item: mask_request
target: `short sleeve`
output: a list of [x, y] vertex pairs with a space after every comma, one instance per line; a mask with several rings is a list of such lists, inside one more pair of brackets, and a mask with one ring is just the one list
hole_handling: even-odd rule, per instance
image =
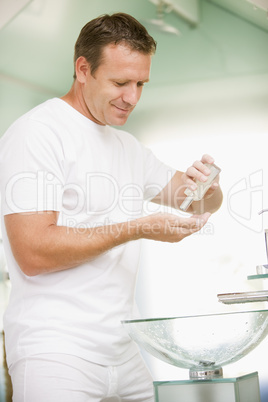
[[1, 140], [0, 176], [2, 199], [2, 209], [4, 215], [13, 213], [34, 212], [48, 210], [60, 211], [62, 200], [62, 193], [64, 178], [64, 168], [63, 148], [60, 140], [50, 127], [33, 119], [26, 118], [19, 120], [12, 125]]

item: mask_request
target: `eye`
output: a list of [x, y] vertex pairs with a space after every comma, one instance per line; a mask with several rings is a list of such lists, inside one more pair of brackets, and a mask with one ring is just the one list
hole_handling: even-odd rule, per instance
[[137, 85], [139, 87], [143, 87], [145, 83], [141, 81], [142, 82], [138, 82]]
[[124, 82], [115, 82], [115, 86], [116, 85], [120, 87], [124, 86], [126, 83]]

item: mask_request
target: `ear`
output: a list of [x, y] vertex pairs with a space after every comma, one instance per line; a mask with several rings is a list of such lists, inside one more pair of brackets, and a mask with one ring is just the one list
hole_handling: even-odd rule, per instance
[[84, 56], [80, 56], [76, 61], [76, 75], [77, 79], [80, 83], [84, 83], [86, 80], [87, 74], [90, 74], [90, 66], [85, 57]]

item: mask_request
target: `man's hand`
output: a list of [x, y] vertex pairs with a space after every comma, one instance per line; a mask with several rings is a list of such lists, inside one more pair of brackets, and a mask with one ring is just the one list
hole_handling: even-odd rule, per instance
[[[206, 165], [206, 163], [213, 164], [215, 159], [208, 155], [203, 155], [200, 161], [194, 162], [185, 172], [177, 171], [166, 186], [151, 202], [171, 207], [175, 209], [179, 209], [186, 196], [184, 192], [187, 188], [192, 191], [196, 190], [197, 187], [196, 180], [199, 180], [205, 182], [210, 174], [210, 171]], [[219, 175], [215, 180], [215, 181], [206, 193], [204, 198], [200, 201], [193, 201], [187, 211], [188, 212], [198, 215], [208, 212], [212, 213], [218, 210], [221, 205], [223, 196], [219, 184]]]
[[207, 222], [211, 214], [209, 213], [205, 213], [201, 215], [196, 216], [194, 215], [189, 218], [183, 218], [172, 214], [166, 213], [157, 213], [159, 214], [154, 214], [138, 219], [138, 233], [140, 238], [155, 240], [165, 242], [178, 242], [190, 235], [194, 233], [199, 231]]
[[[200, 161], [195, 161], [192, 166], [190, 166], [182, 176], [182, 179], [186, 187], [193, 191], [197, 190], [196, 180], [198, 180], [205, 183], [207, 181], [208, 177], [211, 173], [209, 168], [205, 165], [206, 163], [210, 164], [214, 164], [214, 159], [210, 155], [204, 154]], [[209, 198], [219, 186], [219, 176], [217, 176], [214, 182], [206, 193], [204, 198]]]
[[[194, 201], [190, 206], [188, 212], [197, 214], [201, 214], [207, 211], [211, 212], [215, 212], [220, 206], [222, 202], [223, 197], [222, 192], [219, 185], [219, 174], [215, 179], [215, 180], [210, 187], [206, 192], [203, 198], [199, 201]], [[205, 183], [210, 175], [210, 169], [204, 164], [214, 164], [214, 159], [210, 155], [204, 154], [200, 161], [195, 161], [192, 166], [190, 166], [182, 176], [182, 180], [184, 184], [184, 186], [194, 192], [197, 188], [196, 180], [198, 180]]]

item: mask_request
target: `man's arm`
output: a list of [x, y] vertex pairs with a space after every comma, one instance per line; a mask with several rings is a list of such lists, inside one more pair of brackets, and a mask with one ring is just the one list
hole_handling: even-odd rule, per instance
[[[207, 192], [205, 201], [191, 203], [191, 210], [196, 214], [189, 218], [182, 218], [172, 214], [164, 213], [153, 214], [134, 220], [106, 226], [85, 229], [82, 231], [73, 227], [57, 226], [58, 213], [54, 211], [46, 211], [34, 213], [19, 213], [5, 215], [5, 224], [12, 251], [17, 262], [21, 269], [26, 275], [31, 276], [73, 268], [97, 257], [115, 247], [133, 240], [146, 239], [168, 242], [178, 242], [201, 229], [208, 220], [210, 213], [199, 214], [203, 211], [213, 212], [218, 209], [222, 201], [222, 194], [219, 187], [213, 187]], [[201, 161], [195, 162], [185, 173], [177, 172], [167, 186], [153, 201], [159, 203], [178, 208], [181, 202], [185, 198], [184, 191], [186, 187], [195, 186], [194, 179], [202, 179], [202, 175], [206, 176], [210, 173], [206, 171], [205, 162], [213, 163], [213, 159], [205, 155]]]
[[184, 238], [200, 230], [208, 220], [210, 214], [205, 214], [198, 217], [180, 218], [175, 215], [163, 213], [155, 214], [130, 221], [107, 226], [91, 228], [80, 231], [73, 227], [57, 226], [58, 213], [54, 211], [45, 211], [34, 213], [18, 213], [5, 216], [5, 224], [12, 251], [17, 262], [23, 272], [29, 276], [69, 269], [91, 260], [115, 247], [127, 242], [142, 238], [170, 242], [178, 242]]
[[[169, 206], [178, 210], [186, 196], [184, 192], [186, 188], [190, 188], [192, 190], [196, 190], [196, 185], [195, 180], [199, 180], [205, 182], [211, 171], [203, 164], [214, 162], [213, 158], [208, 155], [204, 155], [201, 160], [196, 162], [184, 172], [177, 171], [170, 181], [166, 186], [152, 201], [159, 204]], [[223, 197], [219, 184], [219, 176], [215, 181], [207, 192], [202, 200], [193, 202], [188, 209], [187, 212], [193, 213], [197, 215], [207, 212], [213, 213], [219, 209], [221, 205]]]

